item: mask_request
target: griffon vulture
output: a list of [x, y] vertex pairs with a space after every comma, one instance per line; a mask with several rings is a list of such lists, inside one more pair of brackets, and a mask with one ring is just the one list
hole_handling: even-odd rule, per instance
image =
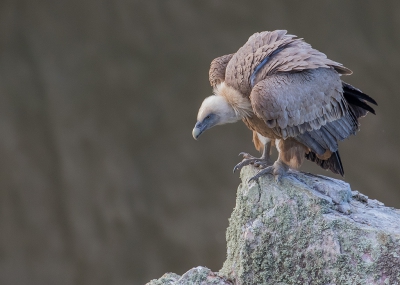
[[[340, 80], [340, 75], [348, 75], [353, 72], [341, 64], [327, 58], [326, 55], [314, 49], [302, 39], [281, 30], [254, 33], [236, 53], [218, 57], [212, 61], [209, 73], [209, 79], [215, 94], [204, 100], [198, 112], [197, 121], [192, 133], [195, 140], [206, 130], [214, 126], [241, 120], [253, 131], [253, 139], [256, 149], [264, 152], [260, 159], [242, 152], [244, 160], [235, 166], [234, 171], [250, 163], [263, 169], [251, 179], [257, 179], [262, 175], [270, 173], [278, 180], [291, 168], [299, 168], [305, 158], [316, 163], [323, 168], [343, 176], [344, 172], [338, 150], [338, 142], [357, 132], [359, 126], [358, 118], [365, 116], [368, 111], [375, 114], [374, 109], [369, 106], [367, 102], [377, 105], [376, 101], [356, 88]], [[271, 145], [275, 145], [279, 153], [277, 162], [270, 164]]]

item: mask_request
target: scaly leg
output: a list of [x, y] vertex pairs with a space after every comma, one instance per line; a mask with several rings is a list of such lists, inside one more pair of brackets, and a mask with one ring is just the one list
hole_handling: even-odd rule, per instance
[[290, 140], [282, 141], [284, 140], [276, 140], [276, 146], [279, 154], [278, 157], [277, 161], [272, 165], [260, 171], [253, 177], [249, 180], [249, 182], [257, 180], [263, 175], [267, 174], [271, 174], [275, 176], [275, 181], [279, 182], [283, 176], [287, 173], [289, 169], [289, 165], [284, 161], [288, 160], [287, 155], [287, 151], [291, 150], [293, 147]]
[[236, 165], [233, 170], [233, 172], [237, 172], [235, 171], [240, 170], [245, 166], [251, 164], [257, 167], [264, 168], [271, 164], [270, 162], [271, 142], [271, 140], [264, 145], [263, 155], [259, 158], [254, 157], [247, 153], [242, 152], [238, 155], [243, 155], [244, 160]]
[[278, 160], [272, 165], [265, 168], [260, 171], [253, 177], [247, 182], [249, 182], [257, 180], [262, 176], [266, 174], [270, 174], [274, 175], [275, 179], [276, 182], [280, 182], [283, 176], [286, 175], [287, 171], [289, 170], [289, 166], [280, 159], [278, 157]]

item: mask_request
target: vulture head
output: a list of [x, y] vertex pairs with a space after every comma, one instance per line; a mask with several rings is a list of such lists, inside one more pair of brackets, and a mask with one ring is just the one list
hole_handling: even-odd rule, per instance
[[232, 107], [226, 100], [223, 96], [217, 95], [213, 95], [206, 98], [203, 102], [199, 110], [196, 123], [192, 133], [195, 140], [206, 130], [212, 128], [213, 126], [236, 122], [241, 119]]
[[245, 117], [249, 116], [253, 113], [250, 100], [242, 95], [240, 92], [222, 82], [222, 83], [214, 87], [214, 95], [207, 97], [203, 102], [198, 112], [197, 121], [192, 133], [194, 138], [196, 139], [206, 130], [214, 126], [229, 123], [233, 123], [238, 121]]

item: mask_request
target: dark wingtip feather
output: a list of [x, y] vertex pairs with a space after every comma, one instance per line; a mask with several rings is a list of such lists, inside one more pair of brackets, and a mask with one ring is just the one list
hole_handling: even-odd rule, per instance
[[374, 99], [357, 88], [347, 83], [342, 81], [343, 85], [343, 88], [344, 92], [350, 93], [352, 95], [357, 98], [362, 99], [371, 103], [375, 105], [379, 105], [378, 104]]
[[356, 88], [349, 84], [342, 81], [343, 90], [343, 94], [347, 102], [354, 107], [355, 106], [360, 107], [360, 108], [370, 112], [375, 115], [376, 114], [374, 109], [366, 103], [368, 102], [373, 104], [378, 105], [376, 101], [372, 98], [369, 96], [365, 94], [360, 90]]
[[364, 93], [344, 87], [345, 88], [343, 88], [346, 93], [349, 93], [354, 96], [358, 98], [369, 102], [375, 105], [378, 105], [376, 101], [371, 97]]
[[340, 156], [338, 151], [334, 152], [329, 159], [325, 160], [319, 159], [314, 152], [310, 151], [309, 153], [305, 155], [306, 159], [310, 160], [310, 161], [314, 162], [322, 168], [331, 170], [332, 172], [336, 174], [341, 174], [339, 175], [344, 176], [344, 171]]
[[333, 153], [330, 159], [333, 157], [334, 165], [338, 172], [343, 178], [344, 174], [344, 171], [340, 156], [338, 151], [337, 151]]
[[373, 108], [363, 101], [358, 99], [358, 98], [351, 96], [352, 95], [347, 92], [344, 92], [344, 96], [346, 100], [349, 104], [357, 106], [362, 108], [374, 114], [376, 116], [375, 111]]

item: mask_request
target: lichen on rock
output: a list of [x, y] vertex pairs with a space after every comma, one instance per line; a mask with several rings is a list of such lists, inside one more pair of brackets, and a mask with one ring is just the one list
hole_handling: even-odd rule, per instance
[[227, 258], [221, 271], [222, 275], [236, 281], [236, 284], [400, 284], [400, 211], [386, 207], [372, 200], [361, 201], [352, 198], [352, 193], [348, 184], [340, 180], [293, 171], [280, 183], [276, 183], [271, 176], [262, 177], [259, 182], [247, 183], [248, 179], [257, 172], [252, 166], [241, 170], [242, 183], [238, 188], [236, 206], [232, 214], [227, 232], [228, 251]]
[[259, 181], [248, 183], [249, 179], [256, 174], [257, 168], [249, 166], [242, 169], [241, 175], [242, 181], [237, 192], [236, 206], [230, 218], [226, 235], [227, 241], [227, 258], [219, 273], [214, 273], [206, 267], [196, 267], [181, 276], [169, 273], [157, 280], [150, 281], [149, 285], [196, 284], [207, 285], [287, 284], [400, 284], [400, 210], [386, 207], [378, 201], [370, 199], [357, 191], [351, 191], [349, 184], [342, 181], [322, 176], [292, 171], [278, 183], [269, 175], [261, 177]]
[[200, 285], [234, 285], [229, 281], [226, 278], [219, 276], [219, 274], [213, 272], [209, 269], [205, 267], [200, 266], [193, 268], [181, 276], [173, 273], [169, 273], [165, 274], [159, 279], [151, 281], [145, 285], [187, 285], [191, 284]]

